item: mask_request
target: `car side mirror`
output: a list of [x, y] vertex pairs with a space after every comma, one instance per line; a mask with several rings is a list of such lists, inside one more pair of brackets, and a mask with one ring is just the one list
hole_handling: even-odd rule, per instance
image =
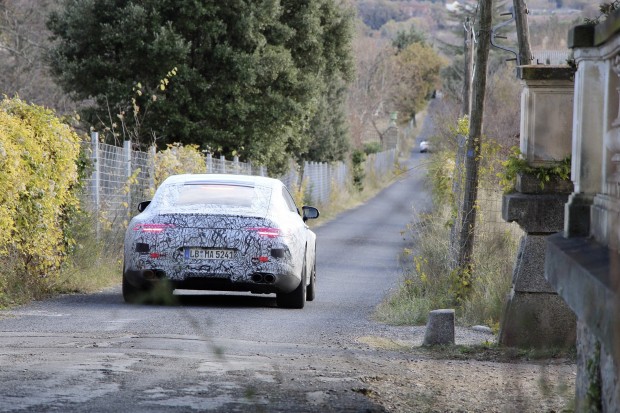
[[310, 206], [304, 206], [302, 207], [303, 215], [303, 220], [304, 222], [308, 220], [309, 219], [314, 219], [318, 218], [320, 214], [318, 209], [314, 207]]
[[149, 205], [152, 202], [150, 201], [143, 201], [138, 204], [137, 208], [139, 212], [143, 212]]

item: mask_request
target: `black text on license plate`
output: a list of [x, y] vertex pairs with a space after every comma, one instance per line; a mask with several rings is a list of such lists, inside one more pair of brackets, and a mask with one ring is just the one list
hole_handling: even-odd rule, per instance
[[186, 258], [191, 259], [206, 259], [223, 260], [227, 260], [234, 259], [236, 251], [231, 249], [210, 249], [194, 248], [190, 248], [185, 250], [185, 254]]

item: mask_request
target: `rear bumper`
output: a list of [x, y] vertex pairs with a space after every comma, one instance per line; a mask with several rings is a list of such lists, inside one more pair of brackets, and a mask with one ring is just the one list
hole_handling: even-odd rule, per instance
[[281, 272], [257, 271], [241, 276], [229, 274], [214, 274], [188, 271], [181, 277], [170, 278], [162, 269], [152, 269], [136, 270], [128, 269], [123, 273], [126, 280], [135, 287], [142, 289], [152, 288], [155, 284], [166, 281], [176, 289], [253, 292], [258, 293], [288, 293], [296, 289], [301, 281], [300, 277], [291, 272]]

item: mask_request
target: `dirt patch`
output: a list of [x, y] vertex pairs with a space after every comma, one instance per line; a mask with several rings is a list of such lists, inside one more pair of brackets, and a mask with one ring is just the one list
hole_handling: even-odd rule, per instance
[[390, 371], [363, 378], [369, 389], [368, 396], [392, 412], [548, 412], [570, 411], [574, 389], [575, 367], [570, 363], [559, 364], [535, 363], [504, 363], [469, 360], [432, 360], [407, 361], [386, 366]]
[[472, 332], [468, 329], [458, 328], [458, 343], [468, 343], [451, 346], [429, 348], [420, 346], [420, 338], [414, 334], [412, 340], [401, 337], [361, 337], [357, 341], [375, 349], [380, 357], [373, 357], [367, 362], [373, 373], [361, 378], [365, 395], [391, 412], [555, 412], [572, 411], [576, 370], [574, 352], [550, 349], [542, 351], [501, 348], [494, 344], [494, 337]]

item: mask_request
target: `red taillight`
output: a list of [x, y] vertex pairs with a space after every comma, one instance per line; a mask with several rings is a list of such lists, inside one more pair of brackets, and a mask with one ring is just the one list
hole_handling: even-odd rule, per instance
[[171, 228], [175, 228], [173, 224], [159, 224], [153, 223], [151, 224], [140, 224], [136, 225], [133, 229], [135, 231], [139, 231], [147, 233], [160, 233], [167, 229]]
[[245, 228], [250, 231], [254, 231], [260, 236], [270, 238], [276, 238], [283, 234], [282, 233], [279, 228], [265, 227], [253, 227], [249, 228]]

